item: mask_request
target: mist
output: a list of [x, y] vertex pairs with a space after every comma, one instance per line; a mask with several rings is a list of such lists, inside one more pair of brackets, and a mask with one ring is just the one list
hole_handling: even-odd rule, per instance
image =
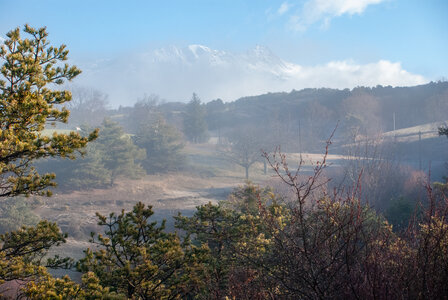
[[103, 1], [37, 2], [0, 0], [0, 298], [13, 299], [95, 299], [445, 299], [448, 291], [448, 114], [447, 5], [444, 0], [424, 1], [389, 0], [185, 1]]
[[304, 66], [283, 60], [265, 46], [257, 46], [243, 53], [236, 53], [213, 49], [200, 45], [191, 45], [181, 48], [172, 46], [146, 51], [142, 50], [126, 53], [111, 59], [106, 59], [85, 63], [79, 63], [84, 73], [77, 79], [76, 84], [94, 88], [108, 95], [110, 103], [115, 107], [131, 105], [145, 95], [155, 94], [168, 101], [176, 101], [187, 102], [193, 92], [198, 93], [203, 101], [207, 102], [219, 98], [226, 102], [233, 101], [246, 96], [253, 96], [271, 92], [280, 92], [310, 88], [336, 88], [341, 89], [359, 86], [373, 87], [377, 85], [392, 86], [411, 86], [425, 83], [429, 81], [423, 76], [406, 71], [399, 62], [384, 60], [361, 64], [352, 60], [330, 61], [323, 64]]

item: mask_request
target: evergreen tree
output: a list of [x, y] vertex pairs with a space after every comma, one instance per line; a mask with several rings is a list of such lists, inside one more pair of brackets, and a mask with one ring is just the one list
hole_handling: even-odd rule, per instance
[[448, 127], [446, 126], [442, 126], [438, 128], [439, 137], [440, 136], [445, 135], [448, 139]]
[[101, 285], [110, 287], [112, 291], [125, 294], [131, 299], [176, 299], [196, 293], [202, 286], [200, 278], [202, 268], [199, 263], [204, 250], [193, 247], [186, 240], [183, 244], [177, 235], [164, 232], [165, 221], [159, 226], [150, 220], [153, 213], [151, 206], [146, 207], [141, 202], [134, 206], [133, 211], [126, 213], [122, 211], [120, 215], [111, 214], [107, 217], [97, 213], [98, 224], [105, 229], [104, 234], [92, 235], [91, 242], [95, 244], [95, 248], [85, 250], [85, 257], [78, 263], [78, 269], [83, 272], [93, 272], [99, 279]]
[[205, 110], [201, 103], [201, 102], [197, 95], [194, 92], [191, 101], [188, 103], [184, 117], [184, 133], [190, 142], [197, 143], [202, 142], [206, 140], [206, 136], [207, 126], [205, 119]]
[[101, 161], [104, 166], [110, 173], [110, 185], [114, 185], [114, 180], [119, 176], [126, 176], [132, 178], [138, 178], [145, 174], [145, 172], [141, 166], [136, 162], [139, 160], [143, 160], [145, 157], [145, 150], [136, 146], [131, 139], [123, 130], [118, 123], [106, 118], [103, 122], [98, 139], [95, 143], [97, 147], [97, 151], [101, 154]]
[[49, 258], [49, 248], [60, 245], [65, 242], [66, 234], [61, 233], [56, 223], [51, 223], [47, 221], [41, 221], [35, 226], [31, 227], [23, 226], [18, 230], [0, 235], [0, 284], [8, 281], [27, 278], [29, 280], [37, 278], [45, 271], [45, 267], [49, 268], [68, 267], [72, 265], [72, 260], [68, 258], [61, 258], [57, 256], [53, 258]]
[[106, 169], [102, 161], [102, 153], [96, 149], [98, 145], [93, 143], [89, 143], [85, 151], [85, 155], [74, 160], [60, 159], [49, 159], [39, 162], [36, 167], [41, 172], [46, 172], [53, 171], [56, 175], [56, 182], [59, 188], [66, 190], [71, 190], [106, 187], [110, 183], [111, 177], [110, 171]]
[[[97, 131], [93, 131], [86, 138], [74, 132], [67, 134], [54, 133], [51, 137], [42, 133], [47, 122], [67, 122], [69, 111], [64, 108], [60, 110], [57, 106], [71, 100], [71, 93], [67, 91], [49, 89], [54, 85], [59, 85], [76, 77], [81, 71], [74, 66], [59, 64], [67, 59], [68, 52], [63, 45], [59, 47], [52, 47], [47, 40], [46, 28], [35, 29], [25, 24], [24, 32], [29, 38], [22, 39], [19, 28], [7, 33], [7, 38], [0, 47], [0, 121], [0, 197], [14, 197], [20, 195], [41, 194], [50, 195], [49, 191], [44, 191], [49, 187], [54, 185], [55, 174], [40, 174], [32, 167], [36, 160], [47, 157], [65, 157], [74, 158], [76, 152], [81, 152], [88, 142], [97, 137]], [[66, 235], [62, 233], [56, 224], [45, 221], [41, 221], [34, 227], [22, 227], [18, 230], [0, 235], [0, 284], [17, 279], [30, 282], [39, 278], [46, 268], [70, 267], [71, 259], [49, 258], [48, 253], [50, 248], [65, 242]]]
[[47, 272], [43, 272], [38, 281], [28, 281], [24, 288], [24, 294], [27, 299], [35, 300], [46, 299], [62, 299], [85, 300], [101, 299], [108, 300], [123, 300], [128, 298], [124, 295], [113, 292], [110, 292], [110, 288], [103, 288], [99, 283], [99, 279], [91, 272], [84, 274], [81, 279], [81, 285], [71, 280], [67, 275], [61, 278], [56, 278]]
[[185, 162], [185, 156], [181, 151], [184, 146], [180, 135], [176, 128], [167, 124], [160, 114], [155, 121], [150, 123], [142, 124], [137, 134], [134, 138], [137, 145], [146, 150], [146, 158], [142, 161], [142, 165], [148, 173], [153, 173], [171, 171], [180, 169]]
[[269, 210], [273, 211], [277, 217], [282, 210], [276, 203], [277, 197], [268, 189], [262, 189], [248, 182], [247, 184], [234, 190], [228, 201], [224, 201], [217, 205], [210, 203], [199, 206], [192, 217], [186, 217], [179, 214], [176, 218], [176, 227], [185, 231], [197, 246], [207, 247], [209, 251], [204, 262], [205, 266], [205, 277], [206, 289], [202, 295], [203, 299], [223, 299], [227, 297], [231, 299], [265, 299], [272, 295], [270, 288], [265, 280], [264, 270], [260, 270], [253, 262], [259, 260], [265, 253], [270, 242], [265, 235], [266, 229], [260, 216], [258, 207], [270, 202]]
[[0, 234], [11, 231], [19, 229], [23, 225], [29, 226], [38, 224], [39, 217], [33, 213], [35, 206], [38, 202], [30, 203], [30, 201], [24, 197], [16, 197], [14, 198], [8, 198], [0, 203]]
[[59, 185], [72, 189], [100, 188], [105, 187], [111, 182], [112, 175], [110, 170], [107, 169], [103, 161], [103, 153], [99, 144], [92, 143], [87, 146], [86, 155], [74, 161], [59, 161], [59, 165], [56, 170], [62, 171], [65, 176], [57, 175], [62, 180], [58, 180]]
[[238, 227], [239, 215], [234, 212], [219, 205], [215, 205], [210, 203], [198, 207], [193, 217], [184, 217], [179, 214], [176, 218], [176, 227], [182, 229], [188, 234], [194, 236], [194, 242], [198, 244], [207, 246], [210, 251], [206, 261], [206, 274], [205, 281], [207, 288], [207, 298], [212, 299], [222, 299], [228, 294], [229, 282], [229, 274], [235, 261], [234, 250], [236, 243], [240, 240], [241, 234]]
[[77, 76], [81, 71], [74, 66], [60, 65], [60, 62], [67, 60], [68, 51], [64, 45], [57, 47], [50, 47], [47, 38], [46, 28], [35, 29], [25, 24], [24, 31], [30, 37], [22, 39], [19, 28], [7, 33], [7, 38], [0, 48], [0, 60], [2, 61], [0, 83], [0, 197], [7, 197], [22, 194], [44, 194], [46, 188], [53, 185], [54, 174], [47, 174], [41, 175], [31, 166], [37, 159], [45, 157], [73, 157], [75, 151], [79, 150], [86, 146], [87, 142], [93, 140], [97, 135], [96, 130], [87, 137], [82, 137], [77, 133], [64, 134], [54, 133], [51, 137], [41, 134], [48, 122], [67, 122], [69, 112], [65, 109], [59, 110], [57, 106], [71, 100], [71, 93], [63, 90], [52, 90], [47, 86], [53, 84], [59, 85]]
[[[145, 174], [144, 170], [137, 161], [145, 159], [145, 150], [138, 147], [134, 144], [132, 140], [117, 123], [109, 119], [104, 119], [100, 129], [98, 139], [87, 146], [85, 155], [75, 160], [53, 160], [47, 161], [39, 165], [39, 169], [48, 170], [52, 170], [57, 173], [58, 177], [57, 182], [62, 188], [74, 189], [93, 188], [100, 188], [113, 185], [117, 177], [122, 176], [135, 179], [139, 178]], [[83, 128], [83, 131], [88, 132], [88, 128]]]

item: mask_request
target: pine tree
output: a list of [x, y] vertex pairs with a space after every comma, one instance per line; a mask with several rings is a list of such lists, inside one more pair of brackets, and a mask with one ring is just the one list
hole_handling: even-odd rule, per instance
[[209, 252], [205, 259], [205, 278], [206, 289], [202, 296], [207, 299], [221, 299], [225, 298], [234, 299], [268, 299], [267, 288], [262, 282], [262, 273], [257, 270], [257, 267], [249, 262], [259, 259], [265, 252], [268, 241], [263, 232], [263, 225], [257, 209], [247, 206], [252, 204], [252, 200], [256, 198], [264, 203], [275, 198], [267, 192], [249, 183], [245, 186], [237, 189], [233, 192], [230, 202], [224, 201], [217, 205], [210, 203], [199, 206], [192, 217], [186, 217], [179, 214], [176, 218], [176, 227], [185, 231], [187, 235], [192, 237], [194, 244], [209, 248]]
[[55, 268], [62, 267], [68, 267], [72, 264], [72, 260], [68, 258], [61, 258], [57, 256], [53, 258], [48, 258], [50, 248], [65, 242], [66, 234], [61, 233], [59, 228], [55, 223], [51, 223], [47, 221], [41, 221], [35, 226], [31, 227], [23, 226], [18, 230], [0, 235], [0, 284], [8, 281], [27, 278], [29, 280], [39, 277], [45, 271], [45, 267]]
[[77, 133], [64, 134], [54, 133], [51, 137], [41, 134], [48, 122], [67, 122], [69, 111], [65, 109], [59, 110], [58, 105], [71, 100], [71, 92], [51, 89], [47, 86], [53, 84], [59, 85], [71, 80], [81, 72], [77, 67], [66, 64], [60, 66], [60, 62], [67, 60], [68, 51], [64, 45], [56, 48], [48, 45], [46, 28], [35, 29], [25, 24], [23, 32], [30, 37], [22, 39], [19, 28], [9, 32], [6, 39], [0, 49], [1, 70], [0, 85], [0, 197], [6, 197], [24, 194], [48, 194], [46, 188], [54, 185], [54, 174], [39, 174], [32, 166], [33, 162], [44, 157], [74, 157], [74, 151], [80, 151], [90, 141], [97, 137], [97, 131], [92, 132], [88, 137], [82, 137]]
[[24, 294], [27, 299], [35, 300], [46, 299], [62, 299], [85, 300], [99, 299], [110, 300], [124, 300], [128, 298], [124, 295], [113, 292], [110, 292], [110, 288], [104, 288], [99, 283], [99, 279], [91, 272], [84, 274], [81, 279], [81, 285], [71, 280], [67, 275], [61, 278], [56, 278], [47, 272], [43, 272], [38, 281], [31, 281], [27, 282], [24, 288]]
[[[39, 169], [48, 170], [53, 170], [58, 176], [57, 182], [60, 187], [67, 189], [101, 188], [113, 185], [118, 177], [123, 176], [133, 179], [141, 178], [146, 172], [138, 162], [145, 158], [145, 150], [138, 147], [134, 144], [132, 140], [123, 130], [118, 123], [108, 119], [104, 119], [100, 129], [98, 139], [88, 145], [84, 155], [74, 160], [50, 160], [38, 165]], [[84, 128], [83, 131], [88, 132], [89, 128]]]
[[138, 178], [145, 174], [145, 172], [141, 166], [136, 162], [139, 160], [143, 160], [145, 157], [145, 150], [136, 146], [131, 139], [123, 130], [118, 123], [106, 118], [102, 124], [99, 137], [95, 143], [97, 144], [97, 151], [99, 151], [101, 155], [101, 161], [106, 169], [110, 171], [110, 185], [113, 185], [115, 180], [119, 176], [126, 176], [132, 178]]
[[57, 172], [58, 176], [63, 180], [58, 181], [62, 187], [66, 187], [70, 189], [77, 189], [100, 188], [106, 187], [110, 184], [112, 176], [111, 171], [107, 169], [103, 162], [103, 153], [100, 148], [99, 144], [92, 143], [87, 146], [86, 156], [80, 157], [74, 161], [60, 161], [59, 165], [56, 169], [56, 173], [59, 169], [63, 171], [65, 176], [61, 176]]
[[188, 140], [194, 143], [198, 143], [202, 142], [206, 140], [206, 136], [207, 126], [205, 119], [205, 110], [201, 103], [201, 102], [197, 95], [194, 92], [191, 101], [188, 103], [184, 117], [184, 134], [187, 136]]
[[[16, 197], [14, 198], [10, 198], [4, 199], [0, 205], [0, 234], [11, 231], [19, 229], [23, 225], [29, 226], [38, 224], [39, 217], [33, 213], [34, 207], [27, 198], [23, 197]], [[34, 204], [38, 203], [36, 201]]]
[[95, 244], [95, 248], [85, 250], [85, 257], [78, 263], [78, 269], [83, 272], [91, 272], [98, 277], [102, 286], [110, 287], [112, 291], [125, 294], [131, 299], [174, 299], [187, 298], [198, 291], [202, 285], [200, 278], [202, 267], [200, 263], [204, 250], [190, 246], [188, 240], [182, 243], [176, 234], [164, 232], [165, 220], [158, 226], [156, 221], [149, 220], [153, 214], [152, 208], [138, 202], [131, 212], [123, 212], [118, 215], [112, 213], [107, 217], [97, 213], [98, 224], [104, 228], [104, 234], [92, 235], [91, 242]]
[[[46, 28], [35, 29], [25, 24], [23, 31], [28, 37], [23, 39], [19, 28], [7, 33], [7, 38], [0, 47], [0, 171], [0, 197], [15, 197], [21, 195], [39, 194], [50, 195], [46, 189], [54, 184], [55, 175], [50, 173], [41, 175], [34, 169], [33, 164], [39, 159], [49, 157], [63, 157], [74, 158], [76, 153], [80, 153], [87, 143], [97, 137], [96, 129], [85, 138], [74, 132], [67, 134], [55, 133], [51, 136], [44, 135], [43, 131], [49, 122], [67, 122], [69, 111], [58, 106], [71, 100], [71, 92], [48, 88], [54, 85], [59, 85], [76, 77], [81, 71], [74, 66], [71, 67], [67, 64], [61, 65], [67, 58], [68, 52], [63, 45], [59, 47], [52, 47], [47, 40]], [[67, 258], [48, 258], [49, 249], [65, 242], [66, 235], [62, 233], [56, 224], [41, 220], [35, 227], [23, 226], [18, 230], [0, 235], [0, 284], [13, 280], [38, 280], [42, 274], [46, 272], [46, 268], [70, 267], [72, 261]]]
[[445, 135], [448, 139], [448, 127], [446, 126], [442, 126], [438, 128], [439, 137], [440, 136]]
[[167, 124], [161, 115], [159, 115], [154, 122], [142, 124], [138, 132], [134, 138], [136, 144], [140, 147], [146, 149], [146, 157], [142, 163], [143, 166], [148, 173], [153, 173], [171, 171], [180, 169], [185, 162], [185, 156], [181, 151], [184, 146], [180, 134], [176, 128]]

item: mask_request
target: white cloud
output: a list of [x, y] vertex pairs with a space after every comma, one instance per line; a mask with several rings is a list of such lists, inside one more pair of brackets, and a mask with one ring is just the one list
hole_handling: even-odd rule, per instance
[[145, 94], [156, 94], [169, 101], [188, 101], [193, 91], [197, 93], [204, 102], [219, 98], [229, 102], [244, 96], [258, 95], [265, 93], [325, 87], [342, 89], [363, 86], [389, 85], [394, 86], [411, 86], [425, 83], [429, 81], [422, 76], [405, 70], [400, 63], [384, 60], [363, 64], [350, 60], [333, 61], [313, 66], [304, 66], [284, 61], [265, 48], [259, 47], [247, 53], [238, 54], [199, 47], [205, 51], [196, 51], [194, 56], [191, 48], [200, 48], [196, 46], [179, 49], [175, 47], [117, 58], [112, 60], [79, 65], [83, 71], [75, 83], [88, 86], [92, 85], [108, 94], [112, 105], [130, 105]]
[[312, 87], [351, 88], [358, 86], [377, 86], [375, 85], [408, 86], [422, 84], [428, 81], [423, 76], [411, 73], [403, 69], [399, 62], [392, 62], [385, 60], [381, 60], [376, 62], [365, 64], [358, 64], [350, 60], [343, 61], [333, 61], [323, 65], [308, 67], [302, 69], [301, 74], [295, 74], [301, 79], [296, 81], [298, 85], [308, 85]]
[[366, 9], [370, 5], [378, 4], [387, 0], [308, 0], [303, 6], [301, 10], [296, 14], [290, 17], [290, 24], [293, 29], [299, 31], [303, 31], [313, 24], [322, 21], [324, 27], [328, 27], [331, 19], [337, 17], [347, 14], [347, 15], [362, 14]]
[[287, 2], [283, 2], [277, 11], [278, 16], [279, 15], [282, 15], [288, 12], [292, 6], [292, 5]]
[[325, 14], [331, 14], [335, 16], [339, 16], [343, 14], [349, 14], [351, 15], [356, 14], [360, 14], [364, 12], [368, 5], [377, 4], [385, 0], [336, 0], [332, 1], [320, 0], [312, 0], [313, 5], [320, 13]]

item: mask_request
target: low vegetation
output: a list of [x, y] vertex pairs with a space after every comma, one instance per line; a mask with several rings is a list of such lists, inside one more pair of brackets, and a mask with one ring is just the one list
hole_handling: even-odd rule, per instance
[[[67, 258], [56, 258], [45, 262], [41, 259], [50, 248], [66, 240], [55, 224], [41, 222], [35, 227], [28, 227], [0, 236], [3, 246], [1, 251], [3, 266], [0, 278], [6, 282], [18, 278], [27, 280], [20, 292], [32, 299], [41, 299], [52, 295], [73, 299], [101, 298], [170, 299], [182, 298], [221, 299], [225, 298], [248, 299], [284, 298], [288, 299], [315, 298], [406, 298], [438, 299], [446, 295], [446, 277], [448, 242], [448, 225], [446, 219], [448, 212], [448, 202], [445, 194], [428, 186], [428, 199], [422, 203], [422, 213], [414, 217], [405, 231], [395, 232], [385, 217], [361, 202], [355, 189], [345, 194], [330, 193], [314, 200], [313, 196], [323, 187], [318, 177], [325, 164], [318, 166], [314, 175], [305, 181], [298, 179], [293, 172], [283, 169], [288, 166], [279, 161], [278, 174], [294, 192], [290, 198], [279, 196], [272, 190], [249, 183], [236, 189], [226, 201], [198, 206], [193, 215], [189, 217], [179, 214], [175, 219], [176, 232], [165, 231], [164, 224], [153, 220], [153, 210], [141, 203], [136, 204], [132, 211], [106, 216], [97, 214], [100, 230], [92, 235], [92, 246], [85, 250], [85, 256], [76, 263]], [[81, 284], [66, 277], [54, 278], [45, 270], [55, 267], [75, 268], [84, 275]], [[93, 292], [104, 291], [100, 295]]]
[[[19, 29], [11, 31], [1, 48], [0, 57], [3, 61], [0, 100], [0, 195], [3, 199], [0, 208], [0, 293], [5, 297], [35, 299], [398, 299], [444, 299], [448, 293], [448, 184], [443, 182], [422, 184], [422, 172], [405, 166], [393, 158], [386, 142], [367, 138], [377, 121], [354, 104], [356, 97], [348, 97], [343, 101], [350, 121], [342, 126], [345, 134], [357, 126], [353, 142], [339, 145], [349, 153], [344, 159], [335, 160], [340, 166], [328, 168], [330, 139], [324, 145], [325, 153], [313, 162], [305, 162], [300, 130], [297, 143], [287, 143], [287, 148], [299, 147], [299, 152], [292, 158], [273, 146], [288, 135], [296, 133], [288, 122], [248, 127], [244, 133], [223, 125], [221, 117], [232, 109], [217, 101], [203, 107], [195, 93], [183, 114], [170, 113], [147, 99], [135, 105], [140, 109], [103, 119], [98, 130], [82, 124], [76, 131], [54, 131], [51, 136], [44, 129], [51, 122], [67, 122], [69, 111], [61, 106], [72, 99], [70, 91], [52, 90], [48, 86], [70, 80], [81, 72], [76, 68], [60, 64], [68, 58], [65, 47], [49, 47], [46, 30], [25, 26], [24, 32], [29, 38], [22, 39]], [[86, 226], [92, 231], [89, 242], [77, 259], [60, 255], [59, 247], [67, 242], [68, 237], [55, 222], [40, 220], [32, 210], [44, 206], [37, 198], [21, 198], [33, 195], [49, 195], [46, 189], [55, 185], [53, 170], [58, 173], [58, 181], [63, 191], [97, 188], [113, 188], [124, 178], [131, 180], [149, 176], [162, 176], [169, 192], [180, 184], [178, 176], [168, 182], [171, 172], [189, 168], [197, 173], [194, 178], [215, 176], [215, 169], [230, 160], [244, 168], [246, 180], [250, 177], [249, 168], [263, 165], [263, 177], [269, 172], [275, 177], [261, 185], [249, 181], [232, 191], [225, 200], [198, 205], [193, 211], [177, 214], [173, 220], [162, 220], [150, 205], [138, 202], [127, 212], [124, 208], [118, 213], [96, 213], [97, 226], [71, 223], [82, 239]], [[319, 116], [332, 117], [330, 111], [315, 103], [308, 106], [311, 128]], [[217, 130], [216, 144], [197, 145], [207, 140], [207, 124]], [[380, 111], [369, 95], [363, 94], [359, 103], [373, 105], [373, 111]], [[102, 106], [105, 98], [92, 93], [99, 104], [90, 106], [108, 115]], [[187, 162], [188, 154], [191, 158], [207, 156], [208, 160], [202, 165]], [[320, 137], [325, 129], [313, 126], [313, 133]], [[206, 121], [207, 108], [216, 118]], [[191, 143], [186, 152], [183, 133]], [[117, 206], [123, 206], [125, 200], [115, 200]], [[89, 204], [87, 199], [77, 207]], [[123, 115], [134, 116], [125, 121]], [[445, 129], [441, 127], [440, 134], [445, 135]]]

